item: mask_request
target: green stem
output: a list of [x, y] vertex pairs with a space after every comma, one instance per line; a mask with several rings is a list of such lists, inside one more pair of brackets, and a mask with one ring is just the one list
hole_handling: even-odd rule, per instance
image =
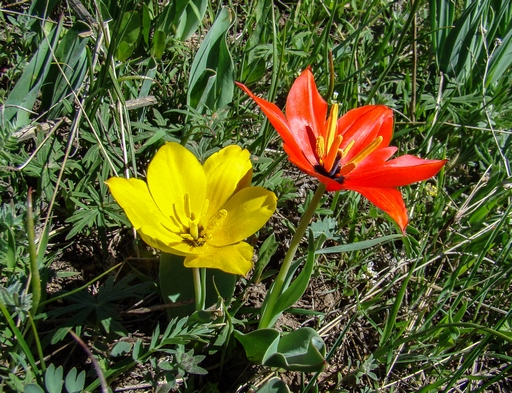
[[38, 260], [35, 242], [34, 225], [32, 201], [32, 190], [29, 189], [27, 203], [27, 228], [28, 244], [30, 260], [30, 283], [32, 295], [32, 300], [31, 315], [36, 316], [41, 296], [41, 282], [38, 263]]
[[207, 273], [206, 268], [201, 268], [200, 270], [201, 284], [201, 298], [200, 300], [201, 304], [201, 308], [199, 309], [203, 310], [205, 309], [206, 299], [206, 295], [207, 289], [206, 291]]
[[291, 241], [290, 246], [286, 254], [279, 272], [265, 300], [266, 305], [263, 310], [259, 324], [259, 329], [270, 328], [273, 322], [275, 316], [273, 310], [274, 306], [282, 293], [284, 284], [293, 260], [301, 240], [305, 233], [320, 201], [324, 193], [326, 188], [324, 184], [320, 183], [308, 207], [299, 223], [294, 235]]
[[196, 268], [192, 268], [193, 278], [194, 282], [195, 302], [195, 307], [196, 311], [204, 310], [204, 305], [205, 301], [204, 300], [205, 292], [204, 279], [201, 277], [205, 274], [200, 270], [204, 269]]

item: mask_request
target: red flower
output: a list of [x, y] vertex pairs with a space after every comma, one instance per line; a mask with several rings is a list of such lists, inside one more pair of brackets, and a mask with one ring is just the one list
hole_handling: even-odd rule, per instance
[[307, 68], [295, 81], [287, 97], [286, 117], [276, 105], [256, 96], [243, 84], [237, 83], [258, 105], [281, 136], [284, 142], [283, 146], [291, 162], [310, 175], [315, 177], [325, 184], [327, 191], [350, 190], [358, 192], [392, 217], [404, 232], [408, 221], [406, 208], [400, 192], [397, 187], [428, 179], [436, 174], [447, 160], [428, 160], [409, 155], [405, 155], [389, 160], [398, 148], [389, 145], [393, 131], [393, 111], [384, 105], [365, 106], [351, 110], [338, 119], [338, 104], [333, 104], [328, 118], [327, 113], [328, 105], [318, 92], [311, 70]]

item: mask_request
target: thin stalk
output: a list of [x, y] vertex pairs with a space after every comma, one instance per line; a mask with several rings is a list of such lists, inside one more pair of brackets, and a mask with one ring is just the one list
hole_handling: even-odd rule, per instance
[[286, 254], [279, 272], [265, 300], [266, 306], [263, 311], [259, 324], [259, 328], [269, 328], [274, 317], [273, 308], [282, 292], [285, 281], [301, 240], [305, 233], [320, 201], [324, 193], [326, 188], [324, 184], [320, 183], [308, 207], [301, 220], [291, 241], [290, 246]]
[[13, 334], [16, 339], [18, 345], [22, 348], [25, 355], [35, 375], [39, 380], [41, 373], [33, 356], [32, 352], [27, 343], [22, 333], [16, 325], [16, 323], [11, 316], [9, 312], [2, 302], [0, 302], [0, 311], [3, 315]]
[[422, 3], [422, 0], [414, 0], [412, 4], [411, 10], [408, 18], [403, 28], [399, 39], [392, 54], [388, 65], [384, 71], [380, 74], [379, 78], [368, 95], [366, 99], [366, 104], [369, 104], [377, 92], [384, 80], [395, 64], [400, 54], [403, 47], [405, 41], [409, 36], [408, 31], [414, 20], [420, 4]]
[[33, 337], [35, 341], [38, 354], [40, 359], [41, 366], [43, 373], [46, 369], [46, 366], [44, 358], [44, 355], [36, 325], [33, 318], [31, 314], [28, 314], [28, 318], [33, 332]]
[[194, 284], [195, 300], [195, 307], [196, 311], [199, 311], [204, 309], [204, 298], [203, 300], [204, 292], [203, 281], [201, 277], [202, 276], [200, 268], [192, 268]]
[[412, 23], [412, 72], [411, 95], [411, 103], [410, 105], [411, 121], [414, 122], [416, 121], [416, 106], [417, 84], [417, 64], [418, 60], [417, 39], [417, 17], [415, 13]]
[[41, 280], [39, 270], [37, 252], [35, 242], [34, 223], [32, 201], [32, 190], [29, 189], [27, 201], [27, 228], [28, 244], [30, 259], [30, 284], [32, 295], [32, 299], [31, 316], [36, 316], [41, 297]]
[[201, 308], [199, 309], [203, 310], [205, 309], [206, 299], [206, 292], [207, 272], [206, 268], [201, 268], [200, 270], [201, 284], [201, 298], [200, 300], [201, 304]]

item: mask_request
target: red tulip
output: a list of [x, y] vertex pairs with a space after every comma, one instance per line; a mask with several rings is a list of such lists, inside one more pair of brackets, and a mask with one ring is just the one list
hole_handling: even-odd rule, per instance
[[237, 83], [258, 105], [283, 139], [283, 146], [291, 162], [308, 174], [315, 177], [326, 186], [327, 191], [350, 190], [358, 192], [393, 218], [404, 232], [408, 222], [407, 211], [401, 194], [397, 187], [428, 179], [436, 174], [447, 160], [428, 160], [409, 155], [389, 159], [398, 149], [389, 145], [393, 132], [393, 111], [384, 105], [370, 105], [351, 110], [338, 119], [338, 104], [333, 104], [327, 117], [328, 105], [318, 92], [311, 70], [307, 68], [297, 79], [292, 86], [286, 101], [286, 115], [274, 104], [256, 96], [243, 84]]

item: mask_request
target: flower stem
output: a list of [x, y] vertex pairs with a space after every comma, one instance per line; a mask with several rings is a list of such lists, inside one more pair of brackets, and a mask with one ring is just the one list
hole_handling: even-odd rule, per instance
[[320, 201], [324, 193], [326, 188], [324, 184], [320, 183], [313, 197], [310, 202], [308, 207], [298, 225], [282, 264], [279, 272], [265, 300], [266, 306], [263, 310], [259, 324], [259, 329], [270, 328], [275, 322], [276, 316], [273, 309], [283, 291], [283, 287], [291, 265], [301, 240], [305, 233]]
[[33, 318], [36, 314], [39, 307], [39, 303], [41, 299], [41, 281], [38, 263], [38, 257], [36, 249], [34, 227], [32, 199], [32, 190], [29, 188], [27, 204], [27, 234], [29, 247], [30, 267], [30, 281], [32, 296], [32, 301], [31, 314]]
[[194, 284], [195, 296], [195, 307], [196, 311], [199, 311], [203, 309], [203, 301], [202, 303], [203, 295], [203, 288], [200, 268], [192, 268]]

